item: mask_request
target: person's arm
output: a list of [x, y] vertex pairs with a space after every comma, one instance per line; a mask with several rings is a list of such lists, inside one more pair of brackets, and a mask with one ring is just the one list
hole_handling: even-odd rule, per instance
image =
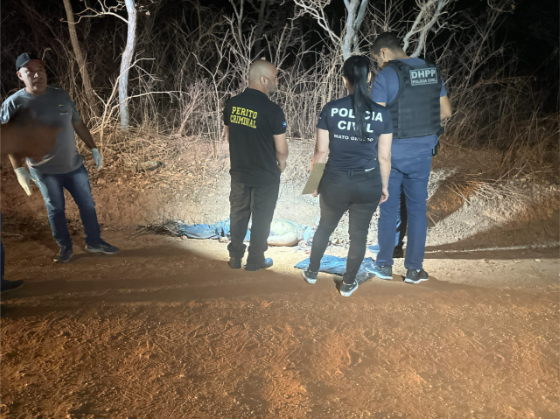
[[384, 73], [380, 72], [375, 79], [372, 88], [371, 95], [371, 99], [378, 104], [385, 107], [386, 106], [388, 93], [387, 92], [387, 81]]
[[[15, 171], [19, 168], [24, 167], [24, 165], [25, 157], [17, 154], [15, 153], [8, 153], [8, 156], [12, 166]], [[3, 146], [3, 141], [2, 143], [2, 148]]]
[[389, 178], [391, 170], [391, 149], [393, 134], [389, 133], [390, 134], [382, 134], [379, 136], [378, 147], [378, 158], [380, 165], [380, 173], [382, 181], [382, 192], [381, 199], [379, 203], [380, 204], [386, 201], [389, 197], [388, 186]]
[[97, 148], [92, 136], [89, 130], [83, 121], [83, 120], [79, 119], [81, 120], [72, 122], [72, 125], [75, 131], [78, 136], [86, 145], [90, 150], [96, 149]]
[[[315, 147], [315, 152], [311, 164], [312, 171], [315, 163], [324, 163], [326, 162], [329, 150], [329, 141], [330, 143], [329, 135], [329, 131], [318, 127], [317, 132], [317, 139]], [[313, 197], [317, 197], [319, 191], [315, 191], [312, 195]]]
[[[10, 120], [17, 115], [17, 110], [13, 102], [6, 101], [2, 104], [1, 117], [2, 126], [1, 139], [1, 143], [2, 153], [7, 153], [17, 178], [18, 182], [29, 197], [31, 194], [31, 175], [27, 169], [23, 166], [24, 156], [17, 154], [17, 147], [13, 147], [17, 141], [17, 136], [14, 130], [14, 123]], [[23, 114], [29, 116], [31, 111], [27, 110], [20, 110], [20, 116]], [[6, 141], [8, 144], [7, 150], [3, 147]]]
[[283, 173], [286, 167], [286, 163], [288, 156], [289, 152], [286, 137], [287, 126], [286, 121], [285, 115], [281, 108], [277, 106], [272, 125], [273, 133], [274, 144], [276, 155], [276, 159], [281, 173]]
[[31, 195], [31, 174], [24, 166], [24, 161], [27, 156], [37, 161], [42, 159], [55, 146], [58, 132], [62, 129], [58, 127], [49, 126], [40, 121], [30, 109], [21, 107], [18, 109], [13, 101], [6, 101], [2, 104], [1, 117], [2, 122], [1, 131], [1, 159], [8, 155], [19, 183], [27, 195]]
[[24, 166], [24, 158], [14, 154], [8, 154], [9, 158], [17, 178], [19, 184], [24, 190], [29, 197], [32, 193], [31, 188], [31, 182], [32, 178], [30, 173]]
[[227, 101], [223, 112], [223, 120], [225, 132], [225, 138], [228, 143], [229, 143], [229, 122], [230, 106], [229, 108]]
[[283, 134], [273, 135], [276, 154], [276, 158], [278, 163], [278, 166], [281, 172], [281, 173], [285, 171], [286, 163], [289, 153], [288, 146], [286, 138], [286, 133]]
[[[6, 100], [6, 101], [2, 103], [1, 114], [2, 132], [1, 149], [2, 158], [7, 154], [14, 170], [16, 170], [23, 166], [24, 160], [25, 157], [18, 154], [13, 148], [18, 147], [13, 143], [17, 141], [17, 136], [10, 136], [10, 132], [12, 132], [13, 123], [12, 119], [17, 113], [17, 109], [13, 101]], [[28, 110], [19, 111], [28, 115], [30, 111]], [[11, 137], [11, 141], [4, 138], [6, 135]], [[5, 140], [8, 140], [8, 144], [5, 146]]]
[[1, 157], [3, 158], [8, 155], [17, 177], [17, 180], [28, 196], [32, 194], [31, 187], [31, 175], [27, 169], [23, 166], [23, 161], [26, 157], [30, 157], [35, 160], [39, 160], [48, 153], [56, 144], [57, 135], [61, 128], [46, 125], [31, 117], [22, 117], [19, 122], [10, 122], [1, 125]]
[[20, 109], [10, 113], [8, 106], [3, 106], [2, 113], [1, 139], [2, 159], [6, 154], [8, 155], [17, 177], [19, 183], [27, 195], [31, 195], [31, 175], [28, 170], [24, 167], [24, 161], [25, 157], [30, 157], [36, 160], [41, 160], [56, 144], [57, 135], [61, 128], [49, 126], [37, 119], [33, 112], [28, 109]]
[[97, 148], [92, 136], [89, 130], [81, 118], [80, 119], [72, 122], [72, 125], [75, 131], [78, 136], [86, 145], [91, 150], [96, 167], [97, 170], [100, 170], [103, 166], [103, 160], [102, 156]]
[[440, 97], [440, 118], [442, 122], [452, 116], [452, 109], [447, 95]]
[[318, 128], [317, 131], [317, 139], [315, 147], [315, 152], [311, 163], [312, 170], [315, 163], [324, 163], [326, 162], [329, 150], [329, 131], [324, 129]]

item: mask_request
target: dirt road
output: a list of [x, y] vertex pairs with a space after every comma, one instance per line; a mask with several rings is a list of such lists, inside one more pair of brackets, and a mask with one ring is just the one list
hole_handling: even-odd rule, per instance
[[406, 285], [397, 274], [391, 282], [369, 280], [350, 299], [339, 296], [333, 276], [321, 274], [317, 285], [306, 285], [293, 265], [307, 256], [288, 247], [269, 250], [276, 263], [271, 270], [253, 273], [228, 269], [226, 245], [213, 241], [193, 241], [150, 235], [135, 237], [129, 232], [110, 232], [105, 238], [124, 250], [116, 256], [90, 256], [76, 246], [76, 255], [70, 265], [52, 265], [53, 244], [45, 225], [43, 236], [7, 236], [8, 278], [26, 279], [26, 287], [3, 297], [1, 389], [1, 413], [3, 417], [111, 418], [120, 417], [359, 417], [489, 417], [548, 418], [560, 416], [558, 249], [486, 253], [429, 252], [426, 266], [433, 279], [418, 286]]

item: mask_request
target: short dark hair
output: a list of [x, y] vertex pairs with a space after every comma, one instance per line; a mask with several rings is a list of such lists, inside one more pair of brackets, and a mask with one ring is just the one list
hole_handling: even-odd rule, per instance
[[384, 32], [377, 36], [375, 40], [372, 45], [372, 53], [376, 55], [380, 55], [380, 48], [387, 48], [393, 51], [402, 51], [402, 44], [400, 38], [395, 34], [391, 32]]

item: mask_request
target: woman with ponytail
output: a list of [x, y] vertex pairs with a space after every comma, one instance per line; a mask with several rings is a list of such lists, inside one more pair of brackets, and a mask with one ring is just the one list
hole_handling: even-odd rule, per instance
[[316, 282], [321, 260], [328, 244], [330, 236], [345, 212], [349, 210], [349, 224], [350, 246], [347, 261], [347, 267], [340, 290], [342, 296], [349, 297], [358, 287], [356, 276], [365, 255], [369, 225], [378, 204], [388, 200], [388, 181], [391, 165], [392, 121], [388, 110], [370, 100], [368, 85], [370, 70], [369, 58], [362, 56], [352, 56], [345, 61], [343, 68], [343, 79], [349, 95], [341, 99], [329, 102], [322, 111], [319, 119], [316, 146], [312, 164], [327, 162], [318, 191], [320, 198], [321, 219], [313, 241], [309, 267], [302, 272], [304, 279], [312, 285]]

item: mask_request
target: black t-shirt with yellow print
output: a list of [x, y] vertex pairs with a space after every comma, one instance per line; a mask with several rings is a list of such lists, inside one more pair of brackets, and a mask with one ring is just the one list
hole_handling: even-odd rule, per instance
[[265, 186], [280, 182], [280, 171], [277, 164], [273, 135], [278, 135], [286, 132], [286, 123], [284, 113], [278, 105], [270, 101], [267, 95], [254, 89], [247, 88], [244, 92], [230, 99], [226, 103], [223, 115], [225, 125], [229, 126], [229, 146], [231, 166], [230, 173], [233, 180], [257, 187]]

